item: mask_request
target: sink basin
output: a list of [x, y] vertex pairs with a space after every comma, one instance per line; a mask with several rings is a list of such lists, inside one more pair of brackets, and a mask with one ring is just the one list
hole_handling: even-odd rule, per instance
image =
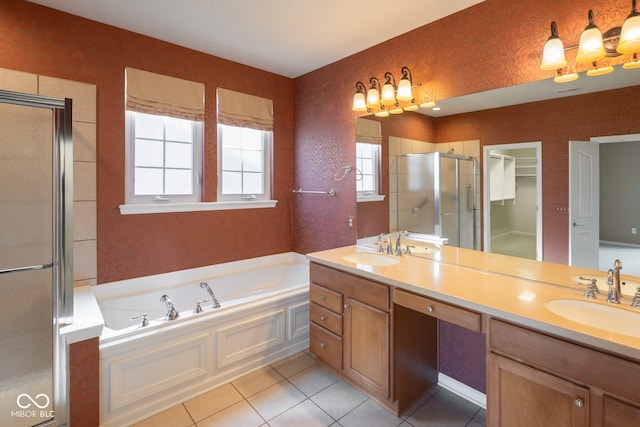
[[640, 321], [640, 312], [637, 313], [612, 306], [604, 305], [592, 301], [567, 299], [556, 299], [545, 302], [545, 305], [548, 310], [559, 316], [572, 321], [604, 330], [623, 335], [640, 338], [640, 328], [637, 327]]
[[[597, 285], [601, 292], [601, 293], [606, 294], [607, 290], [607, 278], [605, 274], [599, 275], [584, 274], [582, 275], [572, 276], [572, 280], [576, 282], [587, 283], [589, 279], [595, 278], [597, 281]], [[640, 286], [640, 281], [636, 280], [628, 280], [624, 278], [621, 278], [621, 291], [622, 295], [631, 298], [633, 298], [637, 288]]]
[[393, 257], [382, 254], [376, 253], [369, 253], [364, 252], [360, 253], [355, 253], [344, 256], [343, 259], [347, 261], [362, 265], [373, 266], [389, 266], [398, 263], [398, 259]]

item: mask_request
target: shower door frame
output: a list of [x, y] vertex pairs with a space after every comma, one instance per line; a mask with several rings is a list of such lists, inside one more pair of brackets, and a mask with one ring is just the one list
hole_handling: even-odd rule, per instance
[[51, 110], [53, 118], [53, 177], [52, 181], [53, 203], [53, 284], [53, 364], [53, 397], [55, 414], [52, 420], [39, 424], [43, 426], [67, 426], [69, 421], [69, 388], [70, 380], [68, 354], [68, 346], [60, 331], [60, 327], [73, 323], [73, 153], [72, 100], [68, 98], [56, 98], [10, 91], [0, 90], [0, 103]]

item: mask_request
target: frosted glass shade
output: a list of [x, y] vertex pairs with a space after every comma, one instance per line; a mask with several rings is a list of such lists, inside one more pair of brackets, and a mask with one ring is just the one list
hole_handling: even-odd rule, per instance
[[573, 81], [579, 78], [579, 75], [576, 73], [570, 73], [568, 74], [559, 75], [555, 77], [554, 78], [554, 82], [559, 83], [564, 83]]
[[386, 104], [392, 104], [396, 102], [395, 97], [395, 91], [394, 87], [391, 83], [387, 83], [382, 87], [381, 100], [382, 102]]
[[543, 70], [556, 70], [562, 68], [567, 65], [563, 43], [560, 38], [555, 37], [553, 38], [549, 38], [545, 44], [540, 68]]
[[596, 27], [595, 27], [585, 29], [582, 34], [580, 40], [578, 53], [575, 61], [583, 63], [589, 63], [600, 60], [606, 56], [606, 52], [603, 45], [603, 40], [601, 31]]
[[358, 92], [354, 95], [352, 111], [366, 111], [366, 107], [365, 98], [364, 94], [362, 92]]
[[617, 51], [622, 54], [631, 54], [635, 52], [640, 52], [640, 14], [634, 14], [632, 13], [626, 20], [622, 28], [618, 46], [617, 47]]
[[409, 101], [413, 99], [411, 83], [409, 79], [403, 77], [398, 84], [397, 99], [400, 101]]
[[367, 93], [367, 105], [371, 106], [375, 106], [379, 104], [380, 99], [379, 92], [375, 87], [371, 87]]

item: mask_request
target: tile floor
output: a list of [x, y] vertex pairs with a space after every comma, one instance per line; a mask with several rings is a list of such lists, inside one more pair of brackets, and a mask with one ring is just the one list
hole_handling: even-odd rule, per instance
[[346, 427], [356, 426], [377, 427], [397, 426], [408, 427], [414, 426], [447, 427], [480, 427], [486, 424], [485, 410], [440, 387], [436, 387], [425, 402], [410, 410], [401, 417], [396, 417], [380, 405], [321, 365], [308, 352], [301, 352], [291, 357], [255, 371], [247, 375], [167, 410], [135, 425], [134, 427], [250, 427], [268, 426], [313, 427], [319, 426]]

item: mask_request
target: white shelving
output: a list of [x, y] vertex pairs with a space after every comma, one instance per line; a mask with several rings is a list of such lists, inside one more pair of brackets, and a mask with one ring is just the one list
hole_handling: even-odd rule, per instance
[[515, 157], [515, 177], [536, 177], [537, 173], [537, 157]]
[[490, 201], [502, 201], [515, 199], [516, 191], [515, 179], [516, 173], [516, 163], [514, 157], [495, 153], [490, 154]]

